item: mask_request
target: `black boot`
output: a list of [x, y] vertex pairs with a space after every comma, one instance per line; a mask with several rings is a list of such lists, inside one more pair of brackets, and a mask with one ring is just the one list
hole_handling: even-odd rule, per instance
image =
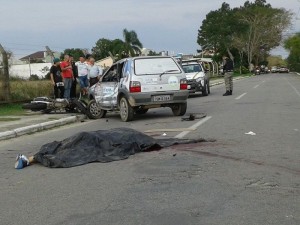
[[231, 91], [230, 89], [229, 94], [232, 95], [232, 90]]
[[227, 92], [222, 95], [224, 96], [229, 96], [230, 95], [230, 91], [225, 91]]

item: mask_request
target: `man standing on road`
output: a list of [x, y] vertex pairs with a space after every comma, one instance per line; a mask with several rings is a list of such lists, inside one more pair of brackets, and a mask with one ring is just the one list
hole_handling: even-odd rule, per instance
[[224, 79], [225, 83], [226, 93], [223, 94], [223, 96], [227, 96], [232, 95], [233, 85], [232, 77], [233, 73], [233, 61], [229, 58], [227, 56], [223, 56], [223, 69]]
[[54, 94], [55, 98], [63, 98], [64, 96], [64, 85], [63, 80], [61, 74], [60, 61], [58, 58], [54, 58], [53, 63], [53, 64], [50, 69], [50, 76], [52, 84], [54, 88]]
[[76, 98], [76, 90], [77, 82], [76, 78], [78, 77], [78, 72], [77, 67], [74, 61], [73, 56], [69, 55], [70, 57], [70, 63], [72, 67], [73, 76], [73, 80], [70, 93], [70, 97], [72, 98]]
[[76, 61], [76, 65], [78, 69], [78, 77], [81, 89], [83, 95], [86, 95], [88, 92], [88, 85], [89, 87], [88, 78], [88, 66], [86, 62], [85, 61], [85, 57], [83, 56], [82, 55], [77, 63]]
[[61, 71], [62, 69], [62, 74], [64, 85], [64, 98], [69, 99], [70, 99], [70, 94], [72, 83], [74, 78], [73, 77], [72, 66], [70, 62], [70, 58], [69, 55], [66, 54], [64, 57], [64, 61], [60, 63]]
[[90, 58], [89, 63], [90, 61], [89, 70], [89, 78], [90, 86], [92, 86], [98, 82], [103, 71], [100, 67], [94, 64], [95, 63], [95, 59], [94, 58]]

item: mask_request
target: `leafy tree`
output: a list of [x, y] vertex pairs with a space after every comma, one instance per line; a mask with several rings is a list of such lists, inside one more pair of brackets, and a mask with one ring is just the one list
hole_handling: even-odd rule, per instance
[[113, 44], [111, 40], [103, 38], [102, 38], [97, 41], [95, 46], [92, 49], [92, 53], [94, 56], [96, 60], [102, 59], [108, 57], [109, 55], [109, 53], [112, 49]]
[[119, 59], [124, 58], [130, 56], [134, 56], [141, 53], [142, 44], [139, 40], [135, 31], [128, 31], [124, 28], [123, 33], [123, 34], [125, 41], [123, 41], [120, 39], [115, 39], [113, 40], [102, 38], [97, 41], [95, 45], [92, 49], [92, 53], [97, 60], [105, 58], [109, 56], [111, 56], [115, 59]]
[[118, 60], [119, 59], [126, 57], [128, 57], [126, 53], [127, 51], [128, 53], [128, 48], [123, 41], [119, 39], [111, 40], [102, 38], [97, 41], [95, 46], [92, 49], [92, 53], [94, 56], [96, 60], [102, 59], [108, 57], [108, 56], [112, 56], [113, 58]]
[[129, 31], [126, 29], [124, 29], [123, 32], [124, 41], [126, 46], [127, 54], [133, 56], [141, 54], [141, 48], [143, 48], [143, 46], [138, 37], [135, 31], [133, 30]]
[[148, 56], [158, 56], [162, 54], [160, 53], [158, 53], [154, 51], [150, 50], [148, 54]]
[[220, 58], [222, 54], [227, 53], [231, 58], [238, 57], [240, 60], [240, 65], [244, 64], [243, 59], [246, 57], [248, 68], [254, 60], [256, 64], [261, 61], [265, 61], [268, 54], [271, 49], [280, 45], [284, 29], [290, 25], [291, 17], [291, 13], [284, 9], [271, 8], [271, 5], [266, 3], [266, 0], [257, 0], [253, 3], [246, 1], [244, 5], [238, 8], [231, 9], [227, 3], [223, 3], [220, 9], [208, 13], [199, 30], [197, 42], [204, 48], [213, 49], [217, 54], [216, 58]]
[[77, 48], [72, 48], [70, 49], [65, 49], [63, 53], [62, 53], [60, 57], [62, 61], [63, 59], [65, 54], [67, 54], [73, 56], [74, 60], [74, 61], [78, 61], [80, 56], [85, 55], [85, 51], [83, 49]]
[[269, 56], [268, 58], [267, 56], [268, 65], [269, 67], [276, 66], [282, 66], [286, 65], [286, 61], [280, 56]]
[[235, 10], [230, 9], [230, 5], [224, 2], [219, 10], [212, 11], [206, 15], [206, 19], [203, 21], [198, 33], [197, 43], [202, 46], [202, 49], [212, 49], [221, 54], [228, 54], [232, 60], [235, 59], [231, 51], [233, 42], [233, 34], [242, 30], [243, 27], [236, 18]]
[[290, 52], [290, 53], [287, 59], [288, 67], [289, 65], [290, 69], [295, 71], [300, 72], [300, 33], [298, 33], [293, 36], [289, 37], [286, 41], [285, 39], [284, 45], [285, 49], [289, 50]]
[[246, 1], [243, 7], [240, 8], [237, 12], [240, 19], [247, 28], [244, 34], [241, 39], [245, 44], [245, 52], [247, 55], [247, 61], [249, 66], [254, 59], [256, 65], [261, 60], [266, 60], [260, 58], [266, 55], [265, 53], [270, 51], [273, 48], [279, 46], [282, 39], [284, 29], [290, 25], [291, 17], [291, 13], [283, 9], [272, 8], [270, 4], [267, 4], [265, 0], [257, 0], [253, 3], [248, 2], [250, 1]]

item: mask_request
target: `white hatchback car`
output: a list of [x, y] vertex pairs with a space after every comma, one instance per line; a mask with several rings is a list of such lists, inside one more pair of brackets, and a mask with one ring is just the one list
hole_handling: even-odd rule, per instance
[[187, 88], [187, 80], [184, 72], [178, 63], [171, 57], [159, 56], [153, 57], [136, 57], [123, 59], [113, 64], [111, 68], [104, 74], [99, 82], [90, 88], [90, 101], [87, 112], [89, 118], [101, 118], [105, 116], [107, 111], [112, 111], [119, 110], [122, 121], [131, 121], [135, 114], [142, 114], [147, 113], [148, 109], [160, 107], [170, 107], [175, 116], [181, 116], [185, 114], [187, 109], [187, 99], [189, 94]]
[[197, 61], [193, 60], [188, 60], [190, 61], [182, 62], [182, 67], [186, 75], [186, 77], [188, 81], [188, 89], [190, 93], [201, 92], [203, 96], [207, 96], [210, 92], [209, 79], [206, 73], [201, 64]]

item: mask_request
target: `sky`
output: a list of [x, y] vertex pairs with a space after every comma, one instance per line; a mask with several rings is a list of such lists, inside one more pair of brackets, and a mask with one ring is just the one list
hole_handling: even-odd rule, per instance
[[[200, 47], [197, 43], [197, 37], [198, 31], [207, 13], [213, 10], [219, 9], [224, 1], [228, 3], [231, 7], [237, 7], [243, 5], [246, 0], [131, 0], [87, 0], [83, 1], [77, 0], [4, 0], [0, 0], [0, 43], [4, 48], [13, 52], [15, 58], [20, 58], [36, 51], [45, 50], [45, 46], [49, 46], [51, 50], [62, 52], [67, 48], [84, 48], [91, 49], [99, 39], [104, 38], [113, 40], [118, 38], [123, 40], [122, 33], [123, 29], [134, 30], [144, 47], [158, 52], [163, 51], [167, 51], [172, 54], [182, 53], [185, 54], [195, 54]], [[286, 32], [290, 34], [300, 31], [300, 0], [267, 0], [273, 7], [280, 8], [284, 8], [294, 13], [293, 22], [293, 27]], [[288, 53], [281, 48], [276, 48], [272, 54], [287, 56]]]

